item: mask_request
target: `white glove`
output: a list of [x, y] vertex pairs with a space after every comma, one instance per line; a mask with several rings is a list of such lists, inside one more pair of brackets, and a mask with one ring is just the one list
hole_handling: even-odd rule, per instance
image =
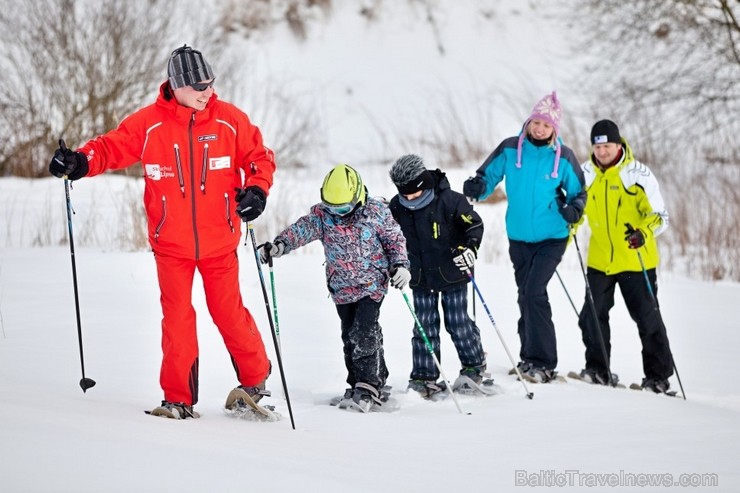
[[476, 255], [474, 251], [470, 248], [464, 247], [457, 256], [453, 257], [453, 260], [455, 264], [462, 272], [466, 273], [472, 269], [474, 265], [476, 259]]
[[268, 263], [270, 258], [277, 258], [283, 255], [285, 248], [285, 244], [281, 241], [278, 240], [273, 243], [268, 242], [263, 245], [262, 246], [259, 251], [260, 260], [263, 264]]
[[402, 266], [398, 266], [393, 270], [391, 272], [392, 276], [390, 280], [390, 285], [402, 291], [409, 283], [411, 276], [409, 270]]

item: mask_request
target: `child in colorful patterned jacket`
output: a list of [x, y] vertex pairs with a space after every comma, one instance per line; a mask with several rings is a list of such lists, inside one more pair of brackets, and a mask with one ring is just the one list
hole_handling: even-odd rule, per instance
[[316, 240], [321, 241], [324, 248], [327, 286], [340, 318], [345, 363], [348, 373], [347, 382], [350, 386], [339, 406], [366, 412], [382, 403], [382, 391], [388, 376], [382, 343], [382, 330], [378, 321], [380, 307], [387, 292], [389, 282], [394, 287], [402, 289], [408, 284], [410, 277], [405, 238], [386, 205], [380, 201], [369, 197], [359, 173], [349, 166], [341, 164], [333, 168], [325, 178], [321, 190], [321, 202], [311, 207], [310, 211], [277, 235], [273, 241], [262, 246], [260, 250], [261, 261], [267, 262], [270, 257], [277, 258]]

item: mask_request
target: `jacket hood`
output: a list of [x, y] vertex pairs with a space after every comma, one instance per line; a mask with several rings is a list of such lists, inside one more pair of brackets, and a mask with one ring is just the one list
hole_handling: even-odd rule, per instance
[[439, 191], [445, 190], [451, 188], [448, 180], [445, 173], [439, 169], [431, 170], [430, 171], [435, 182], [434, 190]]

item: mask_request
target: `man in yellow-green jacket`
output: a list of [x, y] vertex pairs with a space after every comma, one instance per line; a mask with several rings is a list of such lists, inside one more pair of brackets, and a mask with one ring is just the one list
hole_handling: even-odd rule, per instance
[[[642, 344], [642, 358], [645, 377], [642, 382], [643, 388], [658, 392], [666, 392], [670, 385], [668, 379], [673, 373], [673, 361], [664, 325], [657, 307], [657, 292], [656, 269], [659, 259], [656, 237], [668, 228], [668, 214], [655, 176], [648, 167], [636, 160], [628, 143], [620, 134], [617, 124], [609, 120], [601, 120], [594, 125], [591, 132], [592, 153], [589, 161], [582, 165], [588, 196], [584, 212], [591, 230], [587, 263], [587, 277], [600, 327], [601, 337], [597, 331], [594, 314], [589, 305], [588, 296], [580, 313], [579, 324], [586, 349], [586, 366], [580, 376], [591, 383], [616, 385], [617, 378], [613, 373], [609, 379], [606, 357], [610, 357], [610, 336], [609, 313], [614, 304], [614, 287], [618, 284], [631, 318], [636, 322]], [[647, 285], [641, 260], [650, 283], [651, 292]]]

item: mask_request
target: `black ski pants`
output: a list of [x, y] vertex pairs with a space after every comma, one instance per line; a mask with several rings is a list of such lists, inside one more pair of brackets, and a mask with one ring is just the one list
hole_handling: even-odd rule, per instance
[[510, 240], [509, 253], [514, 269], [515, 279], [518, 290], [518, 303], [520, 311], [520, 317], [518, 321], [518, 332], [521, 344], [520, 360], [539, 368], [555, 369], [557, 365], [557, 349], [555, 329], [552, 320], [552, 313], [547, 290], [547, 286], [563, 256], [567, 245], [567, 238], [531, 243]]
[[353, 303], [335, 305], [341, 321], [341, 334], [343, 346], [345, 364], [348, 372], [347, 382], [353, 389], [356, 383], [363, 382], [380, 389], [384, 386], [389, 374], [385, 363], [384, 356], [382, 330], [378, 321], [381, 302], [376, 302], [367, 296]]
[[[414, 289], [413, 296], [415, 311], [437, 358], [441, 362], [440, 339], [440, 326], [439, 301], [441, 297], [445, 328], [450, 335], [463, 368], [477, 368], [484, 371], [486, 364], [486, 358], [481, 341], [480, 330], [468, 314], [467, 291], [467, 282], [452, 289], [441, 291]], [[437, 380], [439, 372], [421, 334], [414, 326], [412, 341], [412, 365], [411, 380]]]
[[[592, 293], [596, 312], [607, 357], [611, 357], [609, 312], [614, 305], [615, 286], [619, 285], [625, 304], [632, 319], [637, 325], [642, 345], [642, 354], [643, 370], [646, 378], [659, 380], [668, 379], [673, 373], [673, 362], [664, 324], [657, 305], [657, 292], [656, 269], [650, 269], [646, 271], [654, 295], [655, 301], [648, 290], [643, 272], [626, 272], [610, 275], [589, 267], [587, 273], [588, 282]], [[586, 368], [595, 370], [605, 376], [607, 367], [601, 340], [597, 331], [593, 313], [586, 292], [586, 299], [580, 313], [579, 322], [586, 351]]]

